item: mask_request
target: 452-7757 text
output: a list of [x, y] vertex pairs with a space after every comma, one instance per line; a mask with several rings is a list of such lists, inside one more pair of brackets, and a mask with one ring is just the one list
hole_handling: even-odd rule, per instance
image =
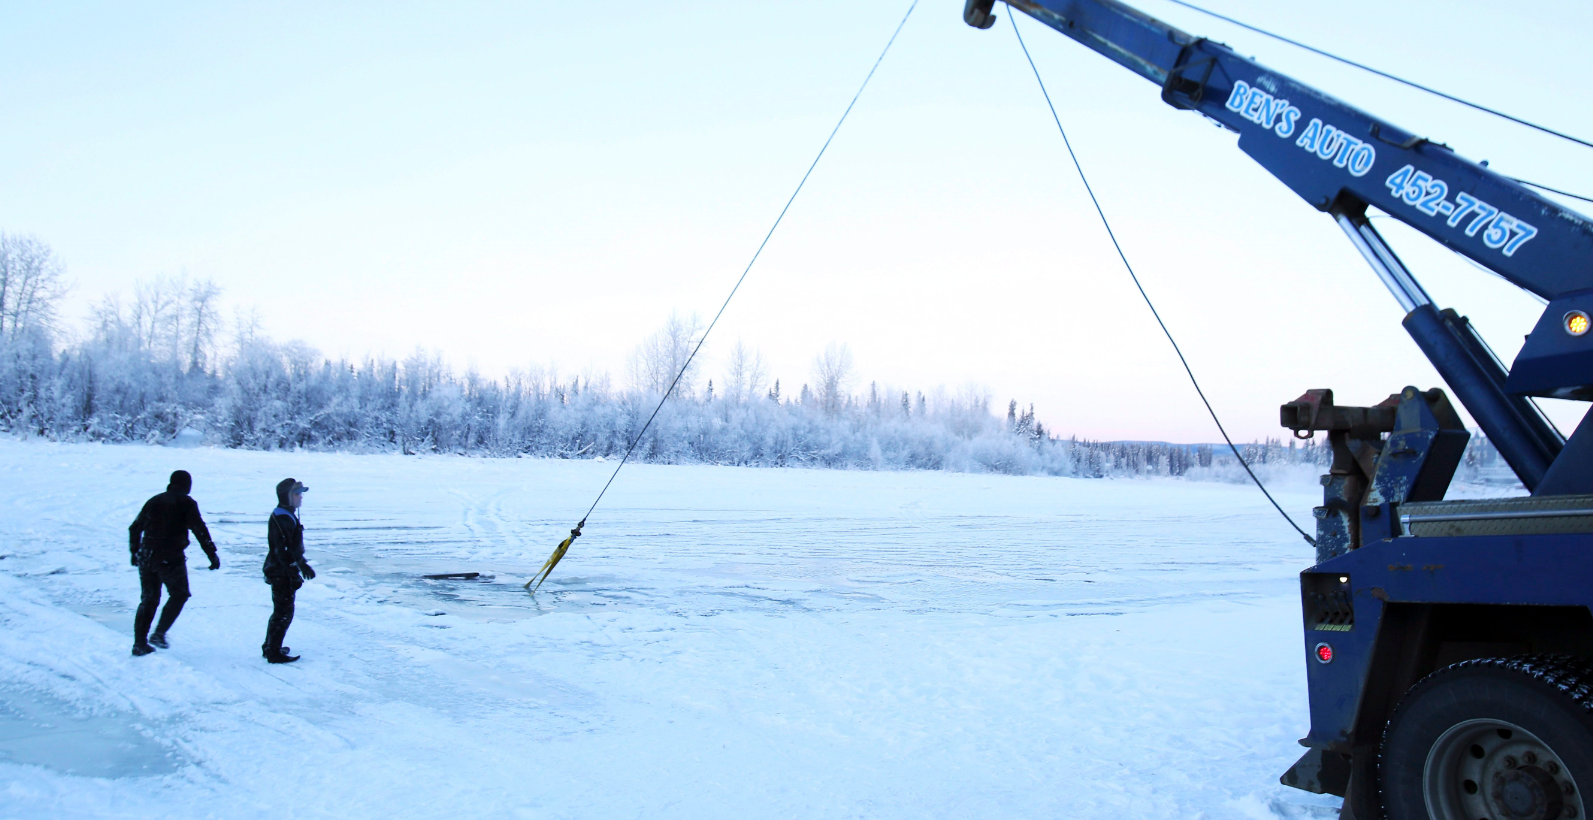
[[1449, 187], [1447, 183], [1407, 164], [1389, 176], [1385, 183], [1397, 200], [1427, 215], [1445, 218], [1449, 228], [1458, 228], [1465, 222], [1464, 232], [1467, 237], [1476, 237], [1480, 231], [1482, 240], [1487, 247], [1499, 250], [1508, 258], [1539, 232], [1537, 228], [1465, 192], [1458, 193], [1452, 201], [1448, 200]]

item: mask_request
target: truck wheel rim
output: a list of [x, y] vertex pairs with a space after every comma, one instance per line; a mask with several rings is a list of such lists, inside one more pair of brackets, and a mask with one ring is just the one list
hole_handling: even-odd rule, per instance
[[1495, 719], [1477, 719], [1460, 722], [1443, 733], [1432, 745], [1423, 770], [1424, 797], [1429, 814], [1434, 820], [1478, 820], [1485, 817], [1500, 820], [1574, 820], [1584, 817], [1584, 805], [1577, 785], [1558, 754], [1539, 738], [1515, 724]]

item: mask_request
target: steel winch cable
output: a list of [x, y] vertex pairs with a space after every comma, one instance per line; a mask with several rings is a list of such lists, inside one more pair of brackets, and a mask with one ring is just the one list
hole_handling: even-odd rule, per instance
[[1558, 189], [1523, 179], [1514, 177], [1509, 178], [1520, 184], [1552, 193], [1587, 202], [1593, 203], [1593, 198]]
[[[1333, 60], [1439, 97], [1587, 147], [1593, 147], [1593, 143], [1576, 137], [1446, 93], [1320, 49], [1182, 0], [1165, 0], [1172, 3]], [[1592, 198], [1516, 177], [1508, 177], [1519, 184], [1586, 202], [1593, 202]]]
[[1438, 90], [1335, 54], [1276, 33], [1243, 22], [1234, 18], [1212, 11], [1182, 0], [1166, 0], [1171, 3], [1226, 22], [1327, 58], [1462, 105], [1592, 149], [1593, 143], [1574, 136]]
[[1214, 409], [1205, 395], [1182, 351], [1145, 290], [1120, 244], [1101, 205], [1096, 197], [1062, 124], [1057, 111], [1029, 51], [1008, 5], [1007, 11], [1010, 22], [1063, 140], [1069, 156], [1118, 255], [1139, 293], [1172, 347], [1196, 392], [1237, 461], [1276, 510], [1309, 544], [1315, 545], [1315, 540], [1308, 534], [1283, 510], [1245, 460], [1229, 436]]
[[678, 385], [753, 267], [864, 91], [917, 5], [918, 0], [912, 0], [909, 7], [816, 155], [716, 313], [642, 427], [630, 442], [622, 458], [586, 512], [567, 538], [560, 543], [541, 568], [524, 586], [534, 593], [563, 557], [575, 539], [579, 537], [589, 517], [623, 468], [670, 396]]

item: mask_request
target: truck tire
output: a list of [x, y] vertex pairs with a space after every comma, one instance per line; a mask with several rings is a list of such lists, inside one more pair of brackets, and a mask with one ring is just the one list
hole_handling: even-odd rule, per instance
[[1593, 663], [1581, 657], [1536, 655], [1513, 658], [1488, 658], [1462, 662], [1432, 673], [1409, 689], [1386, 726], [1378, 767], [1381, 800], [1388, 820], [1581, 820], [1592, 807], [1582, 789], [1593, 789]]

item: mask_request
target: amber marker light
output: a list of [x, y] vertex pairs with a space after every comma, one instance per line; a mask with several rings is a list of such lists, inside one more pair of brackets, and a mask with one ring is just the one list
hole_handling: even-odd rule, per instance
[[1580, 310], [1574, 310], [1567, 313], [1564, 318], [1564, 328], [1568, 334], [1579, 337], [1585, 335], [1590, 327], [1590, 320], [1588, 314]]

